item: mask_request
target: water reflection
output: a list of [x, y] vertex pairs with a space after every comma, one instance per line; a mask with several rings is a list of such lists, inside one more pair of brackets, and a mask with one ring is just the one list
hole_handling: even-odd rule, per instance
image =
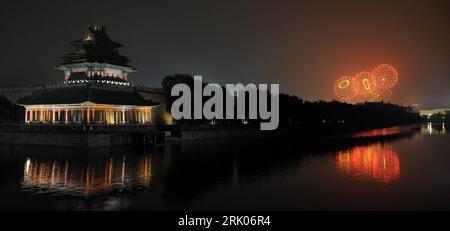
[[[309, 208], [309, 201], [333, 200], [316, 193], [328, 191], [327, 187], [334, 189], [334, 182], [338, 182], [343, 188], [348, 187], [368, 195], [372, 194], [363, 190], [368, 181], [353, 181], [354, 176], [371, 181], [382, 182], [381, 187], [400, 178], [400, 167], [399, 158], [396, 151], [403, 153], [395, 143], [400, 140], [411, 138], [421, 129], [417, 127], [409, 132], [383, 137], [379, 136], [360, 139], [347, 139], [347, 135], [338, 142], [315, 143], [299, 142], [295, 135], [254, 139], [246, 138], [174, 143], [159, 149], [146, 150], [141, 147], [94, 149], [86, 150], [82, 149], [16, 146], [0, 146], [0, 190], [14, 192], [8, 197], [0, 198], [0, 209], [96, 210], [146, 210], [223, 209], [242, 209], [301, 208]], [[408, 166], [404, 163], [402, 178], [408, 179]], [[304, 196], [299, 198], [295, 192], [300, 192]], [[336, 174], [336, 169], [346, 175]], [[291, 197], [285, 193], [296, 195]]]
[[345, 151], [339, 151], [337, 154], [336, 161], [337, 169], [340, 171], [350, 175], [376, 181], [383, 183], [390, 183], [396, 180], [400, 177], [400, 163], [398, 155], [391, 145], [384, 145], [379, 143], [367, 146], [357, 146]]
[[434, 135], [444, 135], [448, 134], [447, 131], [447, 126], [449, 126], [445, 123], [432, 123], [430, 122], [425, 125], [422, 125], [421, 130], [421, 134]]
[[374, 129], [367, 131], [359, 132], [354, 134], [353, 137], [367, 137], [382, 136], [386, 136], [398, 134], [401, 132], [401, 127], [399, 126], [394, 126], [396, 127], [382, 128], [378, 129]]
[[132, 190], [139, 187], [149, 187], [152, 177], [152, 159], [150, 154], [145, 154], [136, 159], [127, 159], [126, 156], [114, 156], [106, 160], [97, 160], [80, 163], [76, 161], [52, 159], [54, 160], [42, 159], [31, 156], [25, 161], [24, 172], [22, 187], [27, 190], [30, 190], [36, 193], [49, 193], [61, 195], [82, 196], [89, 197], [117, 191]]

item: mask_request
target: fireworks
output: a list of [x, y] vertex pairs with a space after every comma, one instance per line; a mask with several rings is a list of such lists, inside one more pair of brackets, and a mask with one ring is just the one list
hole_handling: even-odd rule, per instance
[[383, 89], [379, 88], [374, 94], [373, 92], [371, 99], [370, 97], [370, 101], [375, 102], [384, 101], [389, 100], [392, 94], [392, 91], [389, 89]]
[[364, 71], [360, 72], [353, 77], [346, 76], [339, 79], [335, 82], [334, 87], [335, 94], [341, 101], [384, 101], [389, 99], [392, 93], [391, 89], [397, 84], [399, 77], [398, 73], [395, 68], [387, 64], [383, 64], [375, 68], [372, 72]]
[[362, 96], [367, 96], [375, 92], [376, 90], [376, 84], [375, 80], [370, 72], [364, 71], [363, 71], [354, 76], [354, 82], [355, 86], [354, 87], [357, 93], [358, 94]]
[[385, 89], [389, 89], [395, 86], [398, 80], [398, 73], [395, 68], [387, 64], [382, 64], [373, 70], [372, 74], [374, 78], [375, 78], [377, 82], [379, 87]]
[[338, 79], [335, 83], [334, 88], [335, 94], [338, 98], [345, 101], [349, 101], [353, 99], [357, 94], [354, 87], [356, 85], [352, 82], [354, 81], [352, 77], [350, 76], [345, 76]]

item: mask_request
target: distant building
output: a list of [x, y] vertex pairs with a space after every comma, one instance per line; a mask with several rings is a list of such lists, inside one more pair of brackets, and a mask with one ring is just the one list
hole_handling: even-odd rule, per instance
[[[151, 124], [157, 121], [164, 122], [165, 110], [158, 110], [160, 105], [164, 104], [165, 98], [163, 90], [132, 86], [128, 81], [129, 74], [137, 70], [130, 64], [130, 60], [117, 52], [122, 45], [110, 39], [104, 27], [95, 26], [89, 28], [81, 39], [71, 43], [75, 48], [74, 52], [70, 53], [63, 57], [63, 62], [55, 68], [64, 72], [64, 81], [53, 86], [45, 86], [23, 88], [29, 95], [15, 102], [25, 107], [25, 123], [64, 124]], [[15, 92], [13, 88], [9, 92]]]
[[429, 109], [425, 110], [419, 110], [420, 115], [423, 116], [427, 116], [427, 117], [437, 114], [444, 114], [442, 115], [449, 113], [450, 113], [450, 109]]

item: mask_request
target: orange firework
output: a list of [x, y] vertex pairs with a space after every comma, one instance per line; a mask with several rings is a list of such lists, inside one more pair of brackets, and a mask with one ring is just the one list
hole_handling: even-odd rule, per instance
[[375, 79], [372, 74], [372, 73], [365, 71], [363, 71], [354, 76], [355, 90], [357, 94], [364, 97], [372, 94], [377, 91], [376, 90], [376, 84]]
[[373, 93], [371, 100], [373, 102], [388, 101], [390, 98], [392, 94], [392, 91], [390, 89], [386, 89], [378, 88], [377, 91]]
[[335, 94], [340, 100], [349, 101], [353, 99], [357, 94], [357, 93], [354, 88], [355, 85], [352, 77], [350, 76], [345, 76], [340, 78], [335, 82], [334, 86], [334, 90]]
[[373, 70], [372, 74], [374, 77], [379, 88], [386, 89], [387, 89], [391, 88], [397, 84], [399, 77], [398, 73], [395, 68], [387, 64], [382, 64]]
[[346, 76], [339, 79], [335, 82], [334, 87], [335, 95], [341, 100], [346, 101], [359, 102], [368, 101], [372, 102], [389, 100], [392, 94], [391, 88], [397, 84], [399, 77], [399, 75], [395, 68], [387, 64], [382, 64], [373, 70], [372, 73], [365, 71], [360, 72], [353, 77]]

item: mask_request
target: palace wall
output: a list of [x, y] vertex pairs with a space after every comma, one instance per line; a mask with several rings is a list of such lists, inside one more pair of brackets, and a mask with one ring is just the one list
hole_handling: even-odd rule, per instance
[[22, 98], [30, 95], [45, 88], [46, 85], [42, 84], [44, 85], [27, 85], [7, 86], [0, 86], [0, 95], [1, 95], [5, 96], [8, 100], [14, 104], [20, 99]]
[[163, 89], [159, 88], [146, 87], [140, 86], [136, 86], [136, 90], [144, 99], [149, 100], [156, 102], [157, 102], [161, 105], [152, 109], [152, 118], [155, 124], [172, 124], [172, 117], [170, 114], [169, 109], [167, 109], [167, 106], [165, 93]]
[[36, 145], [70, 147], [107, 147], [114, 146], [160, 144], [164, 142], [164, 133], [156, 131], [155, 127], [145, 127], [137, 125], [125, 125], [116, 127], [92, 125], [63, 126], [41, 125], [26, 125], [21, 124], [17, 125], [0, 125], [0, 144], [29, 145]]

